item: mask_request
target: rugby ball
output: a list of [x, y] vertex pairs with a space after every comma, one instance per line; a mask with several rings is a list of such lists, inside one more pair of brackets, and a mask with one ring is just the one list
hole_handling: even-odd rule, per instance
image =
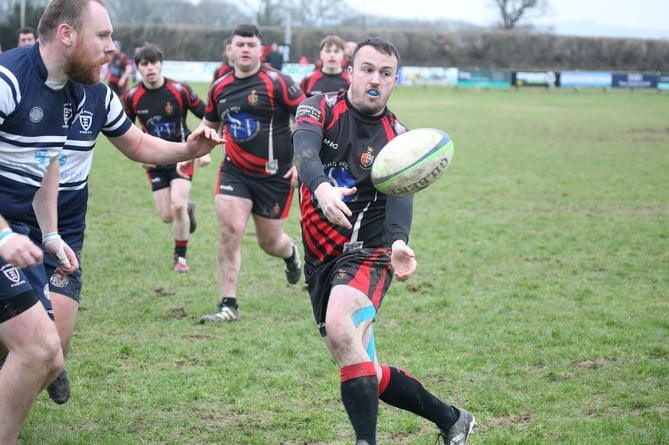
[[376, 189], [385, 194], [401, 196], [417, 192], [429, 186], [444, 174], [451, 162], [454, 151], [453, 142], [445, 132], [432, 128], [418, 128], [399, 135], [387, 143], [376, 156], [371, 167], [371, 180]]

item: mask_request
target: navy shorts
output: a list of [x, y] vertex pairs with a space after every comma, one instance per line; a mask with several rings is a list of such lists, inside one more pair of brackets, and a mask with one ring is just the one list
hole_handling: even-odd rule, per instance
[[192, 164], [187, 170], [188, 178], [179, 175], [176, 168], [177, 164], [170, 164], [163, 166], [159, 166], [147, 170], [146, 172], [149, 183], [153, 192], [170, 187], [170, 182], [176, 179], [192, 180], [193, 172]]
[[42, 264], [37, 265], [29, 268], [19, 269], [0, 259], [0, 323], [10, 319], [33, 306], [37, 301], [41, 301], [51, 319], [53, 319], [53, 310], [49, 296], [45, 270]]
[[256, 215], [270, 219], [284, 219], [288, 217], [294, 191], [289, 178], [283, 178], [285, 172], [263, 177], [251, 176], [241, 171], [229, 162], [224, 161], [221, 164], [217, 181], [217, 194], [233, 196], [248, 199], [253, 202], [252, 213]]
[[337, 285], [345, 285], [353, 287], [367, 295], [378, 312], [385, 294], [392, 281], [393, 273], [389, 248], [363, 248], [343, 255], [333, 261], [315, 268], [305, 263], [305, 272], [308, 289], [316, 322], [322, 336], [326, 336], [325, 323], [326, 313], [331, 289]]
[[60, 265], [57, 259], [46, 252], [44, 258], [44, 264], [46, 275], [48, 278], [49, 291], [64, 295], [74, 300], [78, 303], [80, 302], [81, 291], [83, 283], [80, 252], [77, 252], [77, 256], [80, 266], [81, 267], [69, 275], [61, 276], [55, 272], [56, 268]]

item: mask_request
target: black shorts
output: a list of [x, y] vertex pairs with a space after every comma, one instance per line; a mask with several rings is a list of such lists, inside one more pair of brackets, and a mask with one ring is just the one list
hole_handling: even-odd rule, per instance
[[146, 172], [147, 178], [151, 186], [153, 192], [170, 187], [170, 182], [176, 179], [192, 180], [193, 172], [192, 164], [186, 172], [189, 176], [186, 178], [177, 173], [176, 163], [163, 166], [159, 166], [147, 170]]
[[392, 281], [393, 273], [391, 262], [390, 251], [385, 248], [363, 248], [352, 252], [345, 254], [333, 261], [316, 268], [305, 263], [305, 273], [307, 277], [307, 283], [316, 322], [322, 336], [326, 336], [325, 325], [326, 313], [331, 289], [337, 285], [345, 285], [353, 287], [367, 295], [378, 312], [385, 294]]
[[252, 213], [270, 219], [284, 219], [288, 217], [294, 191], [289, 178], [283, 178], [284, 172], [269, 176], [257, 177], [248, 175], [238, 169], [229, 162], [224, 161], [221, 164], [217, 181], [217, 194], [233, 196], [248, 199], [253, 202]]

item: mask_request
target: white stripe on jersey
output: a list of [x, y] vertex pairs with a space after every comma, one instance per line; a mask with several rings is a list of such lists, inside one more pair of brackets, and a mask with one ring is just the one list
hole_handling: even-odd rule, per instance
[[[8, 87], [4, 88], [0, 87], [0, 92], [4, 92], [5, 94], [0, 95], [0, 110], [5, 110], [6, 115], [7, 115], [14, 111], [17, 103], [19, 103], [21, 99], [21, 94], [18, 82], [13, 73], [4, 66], [0, 65], [0, 82], [4, 83]], [[4, 118], [0, 114], [0, 124], [4, 123]]]

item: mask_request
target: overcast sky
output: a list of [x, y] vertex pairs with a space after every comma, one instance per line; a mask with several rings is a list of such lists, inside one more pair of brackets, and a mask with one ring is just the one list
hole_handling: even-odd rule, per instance
[[[552, 10], [551, 14], [533, 23], [551, 25], [572, 24], [576, 22], [595, 24], [610, 28], [620, 28], [625, 37], [669, 37], [669, 0], [549, 0]], [[409, 18], [443, 18], [451, 20], [459, 20], [480, 25], [494, 25], [499, 16], [491, 5], [493, 0], [360, 0], [354, 3], [362, 11], [368, 14]], [[650, 35], [635, 35], [649, 29]]]

